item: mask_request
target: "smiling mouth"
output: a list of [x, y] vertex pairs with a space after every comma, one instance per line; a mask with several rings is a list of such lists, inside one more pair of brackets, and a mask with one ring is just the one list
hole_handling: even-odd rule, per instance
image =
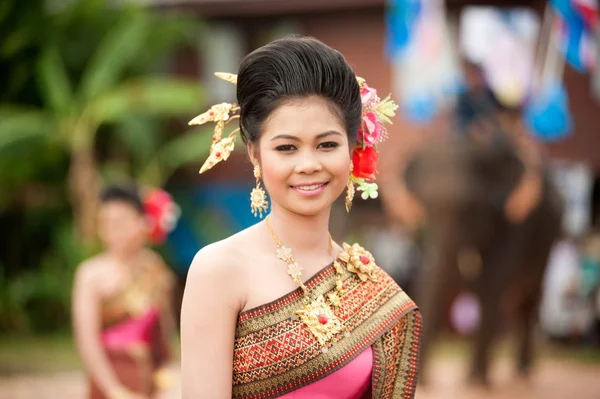
[[291, 186], [293, 189], [301, 191], [309, 192], [317, 190], [327, 185], [329, 183], [318, 183], [314, 184], [306, 185], [301, 185]]

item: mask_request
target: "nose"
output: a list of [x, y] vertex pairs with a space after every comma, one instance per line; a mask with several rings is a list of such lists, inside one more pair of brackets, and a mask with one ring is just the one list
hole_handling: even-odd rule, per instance
[[321, 161], [318, 156], [318, 155], [311, 151], [303, 151], [298, 158], [297, 163], [295, 167], [295, 172], [297, 173], [310, 174], [321, 171], [323, 168]]

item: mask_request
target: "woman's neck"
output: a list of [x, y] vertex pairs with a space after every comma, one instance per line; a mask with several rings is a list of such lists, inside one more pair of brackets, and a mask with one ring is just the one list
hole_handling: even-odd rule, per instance
[[329, 253], [330, 246], [329, 239], [329, 227], [330, 209], [314, 216], [304, 216], [292, 213], [274, 204], [268, 217], [273, 232], [284, 246], [288, 247], [299, 254], [304, 254], [310, 256], [318, 256]]
[[135, 269], [139, 264], [144, 252], [143, 248], [136, 248], [135, 250], [127, 251], [122, 251], [106, 249], [105, 253], [109, 258], [118, 263], [124, 266], [128, 269]]

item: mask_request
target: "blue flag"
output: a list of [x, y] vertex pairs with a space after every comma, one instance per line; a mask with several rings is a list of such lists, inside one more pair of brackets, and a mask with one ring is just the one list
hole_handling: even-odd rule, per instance
[[388, 56], [393, 59], [404, 50], [411, 41], [413, 37], [413, 33], [416, 23], [421, 15], [422, 9], [421, 0], [388, 0], [388, 3], [385, 17], [386, 23], [386, 48]]

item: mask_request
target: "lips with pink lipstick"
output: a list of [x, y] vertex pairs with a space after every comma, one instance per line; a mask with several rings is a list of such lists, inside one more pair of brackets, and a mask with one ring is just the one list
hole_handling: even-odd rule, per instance
[[292, 189], [299, 194], [305, 196], [314, 196], [318, 195], [323, 192], [328, 183], [329, 182], [311, 182], [302, 184], [291, 186]]

